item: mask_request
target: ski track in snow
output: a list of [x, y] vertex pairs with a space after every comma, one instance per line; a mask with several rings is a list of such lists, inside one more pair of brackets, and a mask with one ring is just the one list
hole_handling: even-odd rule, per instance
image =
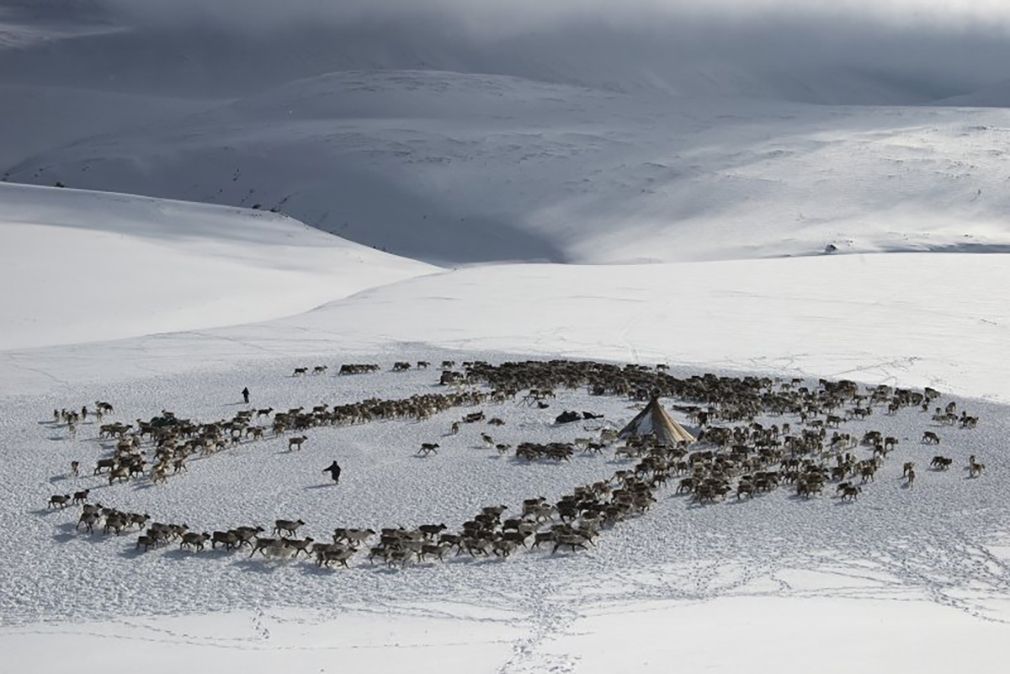
[[[269, 360], [251, 368], [167, 375], [102, 386], [77, 386], [71, 399], [64, 393], [8, 398], [0, 428], [6, 467], [0, 480], [1, 524], [14, 548], [0, 572], [0, 610], [5, 626], [31, 630], [38, 621], [116, 621], [134, 638], [247, 649], [277, 647], [269, 639], [285, 611], [301, 610], [320, 622], [350, 612], [446, 619], [465, 611], [500, 611], [495, 618], [463, 618], [514, 631], [498, 672], [575, 671], [578, 656], [548, 653], [544, 646], [571, 632], [588, 611], [658, 600], [705, 602], [728, 597], [840, 598], [904, 602], [929, 601], [993, 623], [1010, 621], [995, 605], [1010, 598], [1010, 556], [1000, 551], [1010, 540], [1005, 524], [1010, 514], [1004, 494], [1010, 461], [1001, 450], [1008, 430], [1007, 408], [980, 400], [957, 400], [981, 419], [977, 430], [939, 428], [943, 443], [938, 449], [918, 444], [922, 430], [933, 427], [928, 414], [907, 410], [892, 418], [878, 414], [841, 429], [859, 435], [869, 427], [899, 436], [902, 442], [855, 504], [825, 497], [798, 501], [784, 488], [755, 500], [697, 507], [665, 487], [653, 511], [605, 532], [591, 551], [577, 554], [534, 552], [503, 560], [456, 559], [393, 571], [355, 558], [350, 569], [319, 571], [309, 562], [271, 563], [225, 552], [183, 553], [173, 547], [144, 554], [132, 551], [135, 534], [118, 537], [75, 533], [77, 509], [46, 511], [47, 496], [91, 486], [92, 500], [207, 530], [302, 516], [308, 534], [323, 540], [335, 526], [404, 526], [444, 521], [453, 529], [484, 505], [500, 502], [516, 507], [522, 498], [541, 494], [553, 499], [572, 486], [604, 477], [626, 464], [604, 457], [575, 457], [570, 464], [519, 464], [479, 448], [478, 429], [466, 425], [458, 437], [441, 437], [463, 410], [450, 410], [424, 422], [392, 421], [342, 428], [311, 429], [304, 451], [287, 453], [284, 439], [250, 443], [192, 463], [189, 471], [156, 488], [143, 481], [108, 487], [103, 478], [65, 476], [71, 459], [81, 460], [85, 473], [102, 452], [94, 424], [83, 424], [75, 441], [47, 422], [52, 409], [106, 398], [118, 407], [114, 419], [148, 418], [163, 408], [204, 420], [235, 413], [235, 392], [248, 384], [255, 406], [284, 407], [353, 401], [371, 396], [398, 397], [432, 390], [438, 371], [292, 378], [289, 371], [305, 361]], [[619, 424], [637, 411], [626, 401], [566, 391], [548, 411], [511, 403], [484, 407], [507, 421], [505, 427], [487, 429], [499, 441], [562, 439], [586, 435], [580, 424], [555, 429], [549, 423], [562, 408], [599, 410]], [[234, 640], [130, 626], [145, 616], [202, 614], [221, 611], [250, 613], [249, 633]], [[346, 469], [339, 487], [327, 486], [319, 470], [335, 456]], [[899, 469], [904, 460], [916, 460], [921, 475], [913, 490], [902, 489]], [[962, 469], [973, 452], [988, 466], [983, 478], [969, 480]], [[426, 460], [412, 457], [416, 446], [426, 439], [442, 443], [441, 454]], [[935, 452], [956, 458], [949, 473], [925, 469]], [[411, 359], [464, 358], [457, 352], [416, 352]]]

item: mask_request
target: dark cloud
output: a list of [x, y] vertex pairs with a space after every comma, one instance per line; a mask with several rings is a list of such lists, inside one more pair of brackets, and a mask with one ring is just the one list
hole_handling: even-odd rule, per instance
[[[471, 33], [487, 37], [508, 35], [562, 24], [589, 20], [616, 25], [648, 24], [656, 21], [717, 19], [723, 22], [749, 22], [764, 16], [794, 16], [816, 21], [852, 20], [913, 30], [928, 28], [960, 29], [974, 27], [1006, 27], [1010, 21], [1010, 6], [1000, 0], [761, 0], [509, 0], [339, 0], [87, 0], [107, 7], [136, 21], [159, 22], [216, 21], [233, 25], [268, 27], [276, 24], [323, 21], [345, 23], [364, 19], [393, 19], [397, 17], [435, 16], [455, 21]], [[57, 2], [61, 0], [33, 0], [40, 2]]]
[[[991, 0], [939, 3], [934, 0], [564, 0], [182, 0], [88, 0], [145, 36], [132, 47], [125, 42], [104, 68], [116, 72], [118, 83], [140, 78], [140, 64], [150, 65], [158, 56], [151, 44], [187, 65], [186, 77], [230, 82], [243, 91], [257, 83], [244, 83], [238, 69], [256, 67], [263, 87], [287, 78], [344, 68], [430, 68], [499, 73], [622, 89], [654, 87], [687, 93], [758, 95], [840, 103], [919, 102], [966, 93], [1003, 79], [1010, 52], [1010, 2]], [[173, 81], [168, 72], [163, 87]]]

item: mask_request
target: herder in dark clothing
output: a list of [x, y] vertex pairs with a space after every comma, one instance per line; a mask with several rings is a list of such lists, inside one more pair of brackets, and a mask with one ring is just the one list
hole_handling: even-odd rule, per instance
[[243, 396], [245, 404], [249, 403], [250, 394], [249, 390], [246, 386], [241, 392]]
[[321, 472], [329, 472], [334, 482], [335, 483], [339, 483], [340, 473], [341, 475], [341, 469], [337, 462], [338, 461], [333, 461], [331, 465]]

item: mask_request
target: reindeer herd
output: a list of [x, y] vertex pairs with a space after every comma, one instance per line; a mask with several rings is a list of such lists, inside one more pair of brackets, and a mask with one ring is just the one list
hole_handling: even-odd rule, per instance
[[[443, 362], [439, 381], [447, 390], [397, 400], [369, 399], [350, 404], [274, 411], [273, 407], [240, 411], [230, 418], [205, 423], [182, 418], [166, 410], [146, 421], [101, 423], [113, 406], [99, 401], [91, 412], [99, 422], [99, 438], [113, 441], [112, 454], [97, 460], [92, 475], [107, 475], [109, 484], [145, 479], [156, 485], [187, 471], [192, 458], [206, 458], [240, 444], [286, 436], [288, 451], [299, 451], [310, 438], [304, 431], [321, 426], [338, 426], [398, 419], [424, 420], [452, 408], [508, 403], [543, 408], [553, 403], [558, 389], [583, 389], [589, 396], [618, 396], [637, 403], [658, 395], [681, 401], [674, 407], [700, 428], [697, 445], [664, 445], [651, 436], [619, 439], [615, 428], [597, 427], [599, 434], [566, 442], [520, 442], [515, 446], [495, 441], [489, 430], [480, 432], [482, 445], [503, 455], [513, 451], [515, 462], [568, 462], [578, 452], [597, 455], [611, 450], [615, 460], [630, 462], [607, 478], [580, 486], [553, 502], [543, 497], [527, 498], [511, 517], [505, 504], [488, 505], [452, 531], [444, 523], [405, 528], [338, 528], [318, 539], [298, 535], [306, 524], [302, 519], [276, 520], [271, 531], [253, 523], [216, 531], [191, 531], [187, 524], [150, 523], [151, 516], [89, 503], [90, 489], [50, 496], [47, 510], [81, 506], [78, 531], [118, 535], [138, 531], [135, 549], [142, 552], [174, 544], [195, 554], [209, 549], [267, 559], [312, 559], [319, 567], [345, 566], [357, 555], [391, 566], [440, 561], [459, 555], [506, 558], [518, 552], [548, 548], [551, 554], [589, 549], [603, 531], [648, 511], [671, 478], [677, 482], [673, 492], [702, 507], [733, 497], [737, 501], [754, 499], [782, 488], [791, 488], [794, 498], [807, 500], [830, 491], [841, 500], [856, 502], [900, 441], [875, 429], [856, 436], [840, 430], [844, 423], [916, 409], [925, 414], [941, 395], [931, 387], [921, 391], [885, 386], [862, 387], [851, 381], [820, 380], [815, 387], [797, 379], [700, 375], [678, 379], [663, 367], [557, 360], [511, 362], [495, 365], [483, 361]], [[932, 413], [934, 425], [975, 429], [979, 420], [950, 402]], [[465, 414], [452, 423], [446, 435], [458, 434], [463, 424], [505, 425], [500, 416], [488, 419], [483, 409]], [[55, 410], [52, 419], [73, 429], [90, 413], [86, 406], [79, 411]], [[361, 374], [379, 370], [378, 364], [344, 364], [340, 374]], [[905, 487], [912, 488], [917, 478], [915, 461], [905, 461], [902, 476]], [[928, 464], [933, 471], [948, 471], [954, 459], [938, 454]], [[969, 479], [982, 476], [986, 467], [972, 455], [966, 467]], [[422, 442], [417, 456], [438, 456], [439, 442]], [[921, 445], [941, 445], [939, 432], [926, 430]], [[394, 363], [393, 371], [412, 369], [408, 361]], [[80, 461], [72, 462], [72, 474], [79, 475]], [[294, 376], [308, 375], [309, 368], [297, 368]], [[317, 366], [310, 371], [322, 375], [327, 366]], [[417, 361], [416, 369], [428, 368], [427, 361]]]

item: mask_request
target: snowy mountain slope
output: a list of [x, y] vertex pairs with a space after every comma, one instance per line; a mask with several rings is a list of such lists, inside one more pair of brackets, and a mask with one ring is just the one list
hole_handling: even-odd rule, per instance
[[947, 106], [976, 107], [988, 107], [1005, 108], [1010, 106], [1010, 81], [1001, 81], [973, 91], [944, 99], [937, 103]]
[[138, 131], [109, 134], [38, 154], [9, 168], [10, 181], [118, 190], [164, 197], [278, 209], [320, 229], [403, 255], [440, 262], [464, 263], [494, 260], [538, 260], [597, 263], [741, 258], [820, 254], [830, 243], [842, 252], [933, 250], [1005, 250], [1010, 246], [1004, 160], [1010, 146], [1006, 112], [988, 109], [826, 107], [743, 99], [695, 99], [652, 94], [624, 94], [496, 76], [423, 71], [332, 72]]
[[0, 295], [0, 350], [113, 339], [183, 329], [198, 329], [271, 318], [299, 312], [376, 285], [434, 271], [431, 267], [359, 246], [274, 214], [230, 208], [155, 200], [132, 196], [0, 184], [0, 282], [7, 291]]
[[4, 102], [1, 112], [4, 127], [0, 149], [0, 176], [6, 168], [39, 154], [84, 139], [111, 133], [121, 133], [141, 127], [152, 128], [164, 121], [219, 104], [219, 102], [160, 97], [147, 95], [141, 96], [66, 87], [49, 87], [25, 85], [0, 85], [0, 99]]
[[[108, 39], [111, 34], [127, 29], [124, 25], [110, 21], [111, 15], [95, 0], [6, 0], [0, 8], [0, 54], [7, 56], [19, 53], [31, 53], [38, 49], [45, 49], [57, 42], [77, 40], [83, 38]], [[0, 56], [0, 65], [5, 61]]]

